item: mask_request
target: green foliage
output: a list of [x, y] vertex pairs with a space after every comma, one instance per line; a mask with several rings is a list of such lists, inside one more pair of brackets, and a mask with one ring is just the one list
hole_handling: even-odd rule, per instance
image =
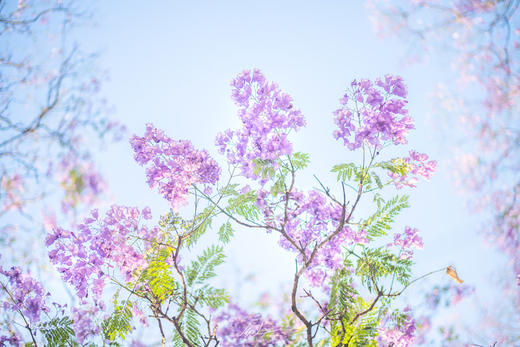
[[[377, 335], [377, 328], [379, 321], [379, 309], [375, 307], [371, 310], [367, 311], [371, 304], [371, 302], [367, 302], [359, 295], [354, 301], [350, 307], [350, 310], [346, 317], [343, 318], [343, 325], [339, 324], [336, 325], [336, 329], [331, 334], [334, 346], [340, 345], [340, 342], [346, 344], [347, 342], [349, 346], [377, 346], [375, 338]], [[367, 312], [358, 316], [358, 318], [354, 321], [353, 321], [357, 314]]]
[[220, 246], [212, 245], [204, 251], [202, 255], [192, 262], [185, 272], [186, 283], [188, 287], [192, 286], [196, 284], [201, 284], [205, 281], [216, 276], [214, 271], [215, 267], [223, 263], [225, 258], [222, 247]]
[[172, 274], [170, 266], [167, 264], [166, 259], [171, 256], [171, 254], [174, 250], [169, 247], [164, 247], [157, 250], [157, 254], [154, 255], [150, 261], [148, 267], [143, 272], [141, 276], [143, 281], [149, 286], [155, 298], [162, 302], [169, 296], [173, 294], [176, 287]]
[[[193, 344], [196, 346], [202, 345], [200, 339], [203, 335], [200, 330], [200, 324], [194, 311], [188, 308], [184, 312], [181, 318], [180, 325], [182, 327], [182, 331], [186, 338]], [[173, 332], [173, 346], [177, 347], [184, 347], [185, 345], [179, 333], [175, 329]]]
[[108, 319], [105, 319], [101, 325], [104, 337], [105, 340], [114, 341], [118, 337], [124, 340], [126, 336], [131, 330], [131, 321], [133, 316], [131, 310], [132, 303], [127, 301], [125, 302], [124, 306], [118, 304], [117, 297], [117, 293], [113, 300], [114, 306], [114, 310]]
[[231, 221], [228, 221], [225, 223], [219, 228], [218, 235], [219, 240], [223, 243], [229, 243], [234, 234], [234, 231], [230, 222]]
[[273, 185], [270, 190], [270, 193], [274, 196], [278, 195], [280, 193], [285, 193], [286, 189], [287, 191], [287, 186], [285, 182], [286, 175], [279, 175], [276, 177], [278, 177], [274, 184]]
[[56, 317], [48, 322], [43, 323], [40, 329], [44, 336], [46, 341], [46, 346], [56, 347], [59, 346], [73, 345], [74, 337], [74, 332], [71, 326], [73, 322], [67, 315], [62, 317]]
[[262, 179], [272, 179], [275, 175], [275, 169], [272, 161], [271, 160], [267, 160], [261, 159], [258, 158], [253, 160], [254, 165], [253, 169], [253, 173], [258, 176], [262, 177]]
[[207, 206], [202, 212], [198, 214], [190, 221], [186, 223], [185, 230], [185, 234], [189, 234], [189, 237], [184, 239], [185, 244], [189, 247], [196, 243], [205, 232], [211, 227], [212, 219], [215, 214], [215, 206]]
[[362, 282], [368, 289], [371, 293], [375, 290], [374, 283], [378, 283], [378, 280], [389, 276], [393, 276], [400, 283], [404, 285], [408, 285], [411, 275], [411, 268], [412, 262], [408, 259], [401, 259], [382, 247], [371, 249], [365, 248], [361, 257], [358, 261], [357, 264], [356, 274], [360, 276]]
[[403, 158], [397, 158], [387, 161], [381, 162], [374, 164], [374, 167], [378, 167], [387, 170], [391, 171], [393, 173], [398, 174], [401, 176], [406, 175], [410, 167], [409, 164], [404, 161]]
[[332, 172], [337, 172], [337, 180], [341, 182], [346, 182], [352, 180], [352, 176], [354, 175], [358, 176], [359, 174], [359, 168], [353, 163], [344, 163], [346, 164], [335, 165], [331, 171]]
[[402, 210], [409, 207], [408, 196], [405, 195], [401, 196], [396, 196], [390, 200], [383, 204], [378, 203], [379, 206], [377, 211], [369, 218], [363, 223], [363, 227], [367, 229], [368, 237], [371, 239], [379, 236], [386, 235], [389, 230], [391, 229], [391, 225], [394, 221], [394, 219], [400, 212]]
[[219, 190], [219, 194], [224, 197], [240, 195], [239, 194], [237, 190], [237, 189], [239, 186], [239, 184], [228, 184], [228, 185], [224, 187]]
[[292, 155], [292, 156], [290, 160], [292, 165], [295, 170], [299, 170], [303, 169], [307, 167], [310, 161], [310, 157], [308, 153], [297, 152]]
[[251, 191], [233, 198], [228, 199], [228, 205], [226, 208], [226, 212], [232, 215], [237, 215], [241, 216], [250, 221], [254, 221], [258, 220], [260, 212], [258, 208], [255, 205], [257, 199], [256, 192]]
[[379, 310], [374, 306], [372, 310], [368, 310], [371, 304], [364, 301], [362, 297], [358, 295], [352, 284], [352, 275], [344, 268], [337, 271], [332, 280], [331, 293], [328, 307], [330, 311], [329, 316], [334, 318], [331, 322], [331, 342], [332, 346], [339, 346], [347, 343], [353, 346], [376, 346], [374, 338], [378, 330], [376, 330], [379, 320]]
[[217, 289], [212, 287], [208, 285], [204, 285], [203, 287], [198, 290], [195, 295], [198, 299], [198, 302], [215, 309], [224, 305], [229, 302], [229, 297], [227, 293], [226, 293], [224, 289]]
[[202, 335], [199, 328], [199, 322], [195, 314], [192, 310], [188, 309], [185, 312], [182, 318], [182, 323], [183, 329], [186, 334], [187, 338], [193, 343], [198, 345], [199, 339]]

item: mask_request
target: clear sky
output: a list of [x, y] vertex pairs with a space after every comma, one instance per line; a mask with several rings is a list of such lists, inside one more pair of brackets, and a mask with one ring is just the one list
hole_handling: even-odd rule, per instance
[[[104, 93], [116, 110], [114, 116], [127, 126], [130, 134], [143, 134], [146, 122], [151, 122], [175, 139], [190, 139], [198, 148], [205, 148], [222, 162], [213, 145], [216, 133], [238, 125], [235, 107], [231, 101], [229, 81], [245, 68], [259, 68], [294, 98], [294, 103], [305, 115], [308, 125], [295, 139], [295, 148], [311, 154], [312, 168], [331, 186], [336, 178], [328, 173], [332, 165], [350, 160], [351, 153], [332, 138], [333, 124], [332, 112], [339, 106], [338, 100], [352, 78], [374, 78], [388, 74], [402, 75], [409, 88], [409, 109], [416, 122], [416, 129], [409, 138], [409, 146], [440, 161], [438, 172], [430, 182], [422, 182], [416, 190], [410, 191], [412, 207], [399, 217], [397, 227], [414, 226], [420, 230], [424, 239], [425, 249], [417, 252], [415, 274], [419, 275], [452, 264], [467, 283], [475, 286], [481, 302], [486, 302], [493, 291], [489, 275], [498, 264], [496, 254], [484, 246], [478, 233], [483, 219], [466, 207], [467, 196], [460, 194], [451, 182], [453, 152], [452, 145], [460, 135], [454, 127], [439, 124], [450, 119], [440, 117], [428, 97], [438, 83], [453, 80], [447, 58], [430, 57], [429, 61], [406, 66], [407, 47], [397, 40], [376, 38], [369, 21], [369, 15], [361, 1], [243, 1], [104, 1], [95, 12], [95, 28], [85, 29], [81, 41], [82, 46], [101, 51], [101, 65], [108, 70], [111, 79], [105, 84]], [[229, 288], [246, 301], [256, 300], [258, 294], [252, 287], [266, 286], [273, 291], [291, 278], [294, 268], [293, 258], [276, 246], [276, 237], [241, 229], [230, 246], [228, 264], [222, 269]], [[169, 207], [157, 193], [150, 191], [145, 183], [144, 170], [134, 162], [128, 142], [124, 141], [99, 154], [100, 163], [117, 203], [137, 206], [150, 205], [156, 216]], [[255, 285], [240, 286], [240, 282], [248, 273], [256, 273]], [[463, 304], [450, 314], [470, 315], [470, 305]], [[448, 279], [439, 273], [429, 283], [445, 284]], [[314, 185], [310, 171], [307, 184]]]

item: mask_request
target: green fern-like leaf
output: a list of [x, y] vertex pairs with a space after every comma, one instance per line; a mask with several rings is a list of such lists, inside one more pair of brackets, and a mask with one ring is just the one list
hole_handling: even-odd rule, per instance
[[226, 212], [232, 215], [237, 215], [241, 216], [250, 221], [254, 221], [258, 220], [260, 213], [259, 209], [255, 205], [257, 199], [256, 192], [250, 190], [250, 192], [240, 195], [235, 198], [230, 198], [228, 201], [228, 205], [226, 208]]
[[189, 247], [195, 244], [200, 238], [211, 226], [212, 220], [215, 214], [216, 209], [212, 206], [208, 206], [192, 220], [186, 223], [185, 229], [189, 235], [185, 240], [185, 244]]
[[351, 181], [353, 175], [358, 171], [357, 165], [353, 163], [347, 163], [345, 164], [335, 165], [331, 171], [332, 172], [337, 172], [337, 180], [341, 182]]
[[212, 287], [208, 285], [205, 285], [197, 291], [196, 295], [198, 298], [198, 302], [215, 309], [224, 305], [229, 302], [229, 297], [224, 289], [217, 289]]
[[369, 238], [372, 238], [384, 235], [391, 229], [391, 225], [394, 221], [394, 218], [405, 208], [409, 207], [408, 200], [408, 196], [404, 195], [405, 196], [397, 196], [387, 202], [383, 206], [382, 204], [375, 213], [363, 223], [364, 227], [368, 227], [367, 231]]
[[310, 161], [310, 157], [309, 154], [301, 152], [297, 152], [292, 155], [291, 160], [292, 165], [294, 169], [299, 170], [303, 169], [307, 167]]
[[223, 263], [225, 256], [223, 253], [223, 248], [220, 246], [212, 245], [203, 252], [203, 254], [190, 264], [185, 273], [186, 281], [187, 286], [192, 286], [196, 284], [200, 284], [216, 275], [214, 271], [215, 267]]
[[171, 267], [167, 264], [166, 259], [171, 255], [172, 249], [164, 247], [158, 250], [157, 254], [149, 261], [149, 266], [142, 272], [142, 280], [148, 285], [151, 290], [153, 295], [161, 302], [165, 300], [165, 298], [173, 294], [176, 287], [171, 270]]
[[253, 169], [253, 173], [258, 176], [262, 177], [262, 179], [272, 179], [275, 175], [275, 171], [273, 163], [271, 160], [267, 160], [261, 159], [258, 158], [253, 160], [254, 165]]
[[386, 249], [381, 247], [374, 249], [365, 249], [363, 252], [362, 257], [358, 260], [356, 272], [360, 277], [363, 284], [366, 285], [369, 291], [374, 291], [373, 283], [385, 277], [394, 277], [400, 284], [407, 285], [411, 276], [411, 268], [412, 262], [408, 259], [401, 259]]
[[126, 336], [131, 329], [131, 321], [133, 316], [131, 310], [130, 310], [132, 303], [126, 301], [124, 306], [118, 305], [117, 296], [114, 300], [114, 311], [109, 318], [105, 320], [102, 324], [102, 328], [104, 336], [106, 340], [113, 341], [118, 337], [124, 340]]
[[397, 158], [387, 161], [381, 162], [374, 164], [374, 167], [378, 167], [392, 172], [401, 176], [406, 175], [410, 168], [410, 165], [407, 163], [401, 158]]
[[227, 222], [223, 224], [220, 228], [218, 232], [218, 236], [219, 240], [223, 243], [229, 243], [234, 234], [234, 231], [230, 222], [228, 220]]
[[54, 347], [72, 345], [74, 338], [74, 332], [71, 326], [73, 322], [67, 315], [62, 317], [57, 317], [52, 319], [48, 322], [43, 323], [40, 329], [44, 336], [46, 340], [46, 346]]

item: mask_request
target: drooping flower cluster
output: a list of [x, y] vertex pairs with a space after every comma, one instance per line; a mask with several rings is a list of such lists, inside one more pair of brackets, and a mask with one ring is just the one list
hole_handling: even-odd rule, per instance
[[[93, 210], [88, 218], [72, 232], [57, 227], [46, 237], [46, 245], [51, 248], [49, 255], [51, 262], [57, 266], [58, 271], [62, 273], [63, 278], [75, 288], [80, 299], [88, 297], [91, 292], [96, 300], [101, 299], [102, 292], [108, 275], [107, 271], [111, 268], [117, 269], [126, 282], [130, 281], [135, 271], [147, 265], [145, 257], [145, 250], [150, 247], [150, 242], [158, 237], [159, 231], [158, 227], [150, 228], [140, 224], [140, 218], [151, 219], [150, 209], [146, 208], [141, 211], [137, 208], [113, 205], [106, 214], [105, 219], [100, 219], [97, 210]], [[144, 250], [136, 248], [142, 243]], [[146, 240], [141, 243], [135, 241], [139, 240]]]
[[97, 200], [100, 194], [105, 190], [107, 186], [100, 175], [96, 170], [92, 162], [80, 159], [71, 154], [64, 157], [59, 164], [59, 173], [58, 180], [65, 193], [61, 203], [63, 212], [68, 212], [80, 203], [84, 203], [88, 206], [92, 206]]
[[135, 135], [131, 138], [130, 142], [134, 151], [134, 158], [141, 166], [149, 164], [146, 169], [147, 182], [152, 189], [157, 188], [164, 198], [168, 200], [174, 210], [187, 203], [189, 187], [197, 183], [211, 185], [217, 183], [221, 169], [205, 150], [196, 150], [190, 141], [174, 140], [165, 135], [163, 131], [156, 128], [151, 124], [147, 124], [145, 133], [143, 137]]
[[[413, 318], [407, 313], [405, 320], [400, 325], [396, 323], [392, 317], [387, 317], [386, 321], [383, 322], [378, 329], [379, 334], [378, 339], [379, 344], [383, 346], [404, 347], [412, 345], [415, 341], [415, 336], [416, 324]], [[405, 308], [404, 312], [410, 312], [409, 308]]]
[[409, 153], [409, 157], [402, 159], [406, 172], [405, 174], [389, 171], [388, 170], [388, 175], [392, 178], [397, 189], [407, 186], [415, 189], [419, 175], [425, 179], [430, 179], [437, 168], [437, 162], [433, 160], [428, 161], [428, 155], [411, 150]]
[[1, 307], [6, 311], [20, 311], [30, 323], [39, 323], [42, 313], [49, 310], [45, 303], [45, 299], [49, 294], [45, 292], [40, 282], [36, 281], [29, 273], [23, 273], [19, 267], [12, 267], [8, 270], [4, 270], [0, 265], [0, 274], [6, 277], [8, 282], [0, 281], [2, 297], [0, 301]]
[[[261, 189], [257, 194], [257, 206], [264, 212], [264, 216], [268, 224], [275, 229], [284, 230], [279, 242], [283, 248], [297, 252], [303, 249], [307, 257], [311, 255], [313, 248], [326, 240], [331, 233], [335, 232], [341, 219], [342, 209], [340, 205], [331, 203], [329, 199], [321, 193], [312, 189], [307, 195], [297, 190], [290, 193], [287, 214], [275, 214], [273, 204], [269, 202], [269, 195], [267, 191]], [[364, 244], [368, 242], [367, 233], [363, 229], [356, 231], [345, 225], [340, 232], [325, 243], [316, 253], [313, 260], [305, 274], [313, 286], [321, 286], [333, 272], [342, 266], [342, 247], [358, 243]], [[285, 203], [286, 197], [282, 196], [282, 203]], [[304, 262], [301, 256], [299, 261]]]
[[418, 234], [418, 230], [407, 226], [403, 234], [398, 233], [394, 234], [394, 241], [386, 246], [391, 247], [395, 246], [400, 248], [400, 259], [410, 259], [413, 255], [413, 249], [423, 249], [423, 243], [422, 239]]
[[230, 162], [239, 166], [243, 175], [250, 178], [258, 178], [253, 172], [255, 160], [261, 160], [268, 161], [276, 166], [275, 162], [279, 157], [292, 154], [293, 148], [287, 136], [292, 130], [296, 131], [306, 125], [305, 120], [300, 111], [294, 108], [291, 96], [281, 91], [276, 83], [269, 83], [261, 72], [256, 69], [252, 72], [246, 69], [234, 79], [231, 84], [233, 88], [232, 98], [239, 108], [238, 115], [242, 123], [242, 128], [238, 130], [228, 130], [218, 135], [215, 141], [221, 153], [225, 154]]
[[375, 82], [366, 79], [354, 80], [346, 94], [340, 99], [341, 107], [335, 111], [335, 124], [340, 128], [332, 133], [336, 139], [342, 139], [344, 143], [351, 151], [361, 147], [364, 141], [379, 148], [386, 141], [390, 141], [395, 145], [407, 143], [408, 131], [414, 128], [413, 120], [409, 116], [406, 107], [407, 88], [400, 77], [386, 75], [385, 80], [377, 78]]
[[274, 346], [284, 346], [290, 343], [293, 332], [291, 328], [285, 328], [281, 326], [279, 322], [269, 317], [263, 317], [258, 313], [250, 313], [235, 304], [231, 303], [227, 307], [226, 311], [222, 312], [214, 318], [217, 336], [224, 347], [243, 346], [251, 347]]

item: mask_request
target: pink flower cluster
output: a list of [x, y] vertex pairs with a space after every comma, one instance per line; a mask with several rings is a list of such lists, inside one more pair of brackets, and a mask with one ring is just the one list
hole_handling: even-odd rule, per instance
[[280, 323], [270, 317], [265, 318], [261, 315], [257, 313], [249, 313], [234, 303], [228, 305], [227, 310], [221, 313], [214, 318], [216, 325], [216, 332], [219, 339], [224, 347], [241, 346], [255, 347], [280, 346], [289, 344], [293, 331], [289, 328], [285, 328], [281, 327]]
[[405, 230], [404, 234], [396, 233], [394, 236], [394, 241], [386, 246], [389, 247], [395, 246], [400, 248], [400, 259], [410, 259], [413, 255], [413, 248], [418, 249], [423, 249], [423, 243], [422, 239], [418, 234], [418, 230], [407, 226]]
[[174, 140], [165, 135], [163, 131], [156, 128], [151, 124], [147, 124], [144, 138], [135, 135], [131, 138], [130, 142], [134, 151], [134, 159], [141, 165], [149, 164], [146, 169], [147, 181], [152, 189], [158, 186], [158, 191], [169, 201], [173, 210], [177, 210], [181, 206], [187, 203], [188, 190], [191, 185], [198, 183], [205, 184], [214, 184], [218, 181], [221, 169], [205, 150], [195, 150], [190, 141]]
[[1, 282], [0, 293], [5, 292], [4, 298], [1, 302], [1, 307], [6, 311], [20, 311], [30, 323], [36, 323], [40, 321], [40, 317], [43, 312], [47, 312], [49, 309], [45, 304], [45, 299], [49, 294], [44, 292], [41, 283], [37, 281], [28, 273], [22, 273], [21, 269], [17, 267], [13, 267], [9, 270], [4, 270], [0, 265], [0, 273], [6, 277], [8, 281], [7, 283]]
[[424, 154], [411, 150], [409, 153], [409, 157], [403, 159], [403, 160], [407, 167], [407, 172], [403, 175], [390, 171], [389, 170], [388, 175], [392, 178], [397, 189], [407, 186], [415, 189], [418, 180], [419, 175], [425, 179], [430, 179], [433, 174], [437, 168], [437, 162], [433, 160], [428, 161], [428, 155]]
[[378, 79], [374, 82], [367, 79], [354, 80], [346, 94], [340, 99], [341, 107], [334, 112], [335, 117], [334, 122], [340, 128], [332, 133], [336, 139], [342, 139], [347, 147], [351, 150], [359, 149], [365, 141], [379, 149], [385, 141], [392, 141], [395, 145], [407, 143], [408, 130], [414, 129], [413, 119], [408, 115], [406, 107], [407, 88], [400, 77], [386, 75], [384, 80]]
[[[289, 196], [287, 220], [284, 224], [287, 216], [275, 213], [274, 203], [268, 201], [269, 195], [266, 190], [260, 190], [257, 194], [257, 200], [256, 204], [263, 212], [267, 223], [275, 229], [279, 229], [283, 227], [285, 235], [281, 235], [279, 243], [283, 248], [293, 251], [298, 252], [297, 246], [304, 250], [308, 258], [314, 247], [325, 240], [329, 234], [335, 231], [341, 219], [341, 206], [331, 203], [325, 195], [313, 189], [307, 195], [295, 189]], [[308, 268], [306, 275], [313, 286], [321, 286], [333, 272], [342, 266], [342, 246], [358, 243], [364, 244], [368, 242], [366, 230], [353, 231], [350, 227], [344, 227], [339, 233], [328, 241], [316, 254], [314, 260]], [[285, 195], [281, 201], [285, 204]]]
[[261, 72], [256, 69], [252, 72], [246, 69], [234, 79], [231, 84], [233, 88], [232, 98], [239, 108], [238, 115], [242, 123], [242, 128], [234, 131], [228, 130], [217, 135], [216, 143], [221, 153], [225, 154], [230, 162], [239, 166], [243, 175], [250, 178], [257, 178], [253, 172], [254, 160], [259, 159], [269, 161], [276, 166], [275, 162], [280, 156], [292, 154], [292, 145], [287, 138], [292, 129], [296, 131], [306, 125], [305, 120], [300, 111], [294, 108], [291, 96], [281, 91], [276, 83], [269, 83]]
[[[96, 301], [101, 299], [105, 282], [108, 276], [107, 271], [111, 268], [118, 270], [126, 282], [130, 281], [135, 271], [146, 266], [145, 250], [150, 247], [151, 241], [157, 238], [160, 230], [156, 227], [150, 229], [143, 225], [140, 226], [140, 218], [151, 219], [150, 209], [146, 208], [141, 211], [137, 208], [113, 205], [109, 210], [104, 219], [100, 219], [97, 210], [93, 210], [83, 224], [78, 225], [76, 233], [57, 227], [46, 237], [46, 245], [51, 248], [49, 255], [51, 262], [57, 266], [58, 271], [62, 273], [63, 278], [75, 288], [80, 299], [84, 299], [89, 296], [89, 291], [93, 293]], [[141, 244], [135, 240], [145, 240]], [[136, 247], [143, 245], [144, 250]]]

